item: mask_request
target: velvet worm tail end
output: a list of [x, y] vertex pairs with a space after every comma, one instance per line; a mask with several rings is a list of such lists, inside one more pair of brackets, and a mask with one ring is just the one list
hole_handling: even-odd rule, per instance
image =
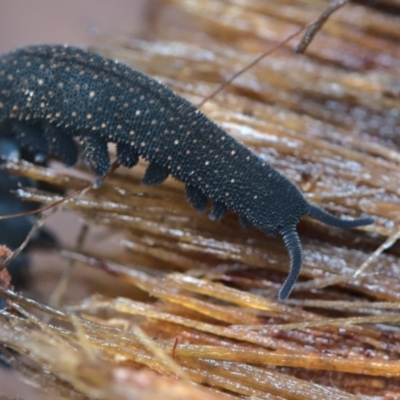
[[[284, 242], [289, 252], [291, 263], [290, 272], [280, 291], [278, 296], [280, 301], [286, 300], [290, 294], [299, 276], [302, 264], [302, 249], [300, 240], [295, 228], [288, 228], [282, 232]], [[329, 225], [341, 228], [355, 228], [361, 226], [369, 225], [374, 223], [374, 219], [370, 217], [361, 218], [350, 220], [345, 220], [338, 218], [315, 205], [310, 204], [307, 215], [319, 221]]]
[[373, 224], [376, 221], [371, 217], [367, 217], [350, 220], [338, 218], [326, 211], [315, 205], [311, 204], [309, 206], [309, 210], [307, 214], [310, 217], [328, 225], [340, 228], [349, 229]]
[[291, 263], [290, 271], [288, 276], [283, 285], [279, 293], [278, 297], [280, 301], [286, 300], [292, 291], [293, 287], [299, 276], [302, 264], [302, 248], [300, 240], [295, 228], [291, 228], [282, 232], [282, 234], [285, 245], [289, 252]]

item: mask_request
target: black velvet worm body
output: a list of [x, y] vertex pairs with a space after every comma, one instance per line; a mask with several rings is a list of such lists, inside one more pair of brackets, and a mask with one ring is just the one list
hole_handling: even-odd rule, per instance
[[306, 215], [329, 225], [344, 228], [352, 228], [374, 223], [371, 217], [350, 220], [338, 218], [315, 205], [308, 203], [298, 188], [282, 174], [228, 134], [188, 101], [157, 81], [116, 61], [77, 48], [59, 45], [53, 46], [42, 45], [28, 47], [0, 56], [0, 135], [7, 135], [18, 142], [22, 149], [42, 157], [56, 156], [70, 166], [76, 163], [79, 152], [79, 143], [87, 163], [97, 175], [104, 175], [110, 168], [110, 160], [107, 148], [109, 142], [116, 144], [118, 162], [131, 169], [141, 157], [150, 162], [143, 179], [144, 184], [160, 184], [170, 175], [185, 184], [188, 201], [203, 213], [210, 198], [213, 202], [210, 217], [215, 220], [223, 217], [227, 209], [232, 209], [246, 225], [252, 225], [269, 235], [281, 234], [290, 255], [291, 263], [290, 272], [278, 295], [281, 301], [288, 297], [298, 277], [302, 263], [302, 249], [296, 228], [301, 217]]

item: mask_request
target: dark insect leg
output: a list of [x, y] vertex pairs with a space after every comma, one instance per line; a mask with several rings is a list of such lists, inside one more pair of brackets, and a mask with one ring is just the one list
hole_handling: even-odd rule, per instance
[[222, 218], [226, 213], [227, 212], [227, 208], [225, 204], [223, 202], [215, 201], [214, 200], [212, 207], [209, 218], [212, 220], [218, 220]]
[[243, 216], [239, 216], [239, 221], [241, 225], [244, 230], [247, 230], [252, 226], [250, 221], [245, 217]]
[[202, 193], [200, 189], [196, 187], [189, 184], [187, 184], [185, 188], [185, 192], [188, 200], [191, 205], [200, 213], [204, 213], [207, 205], [208, 200], [206, 196]]
[[66, 166], [73, 166], [77, 162], [79, 154], [78, 147], [71, 134], [61, 128], [56, 127], [51, 125], [44, 126], [44, 136], [46, 140], [48, 145], [49, 153], [60, 159]]
[[369, 225], [374, 223], [374, 219], [370, 217], [361, 218], [350, 220], [346, 220], [336, 217], [328, 212], [317, 206], [312, 204], [310, 204], [308, 213], [307, 214], [308, 216], [326, 224], [329, 225], [341, 228], [355, 228], [361, 226]]
[[302, 262], [302, 250], [301, 243], [295, 228], [289, 228], [282, 232], [284, 242], [287, 249], [288, 249], [291, 261], [291, 265], [289, 274], [282, 287], [280, 290], [278, 297], [280, 301], [286, 300], [290, 294], [292, 290], [294, 285], [298, 278], [300, 273]]
[[35, 125], [29, 125], [24, 123], [18, 122], [13, 122], [12, 126], [15, 137], [20, 144], [22, 148], [32, 155], [33, 159], [30, 157], [25, 157], [30, 161], [32, 161], [38, 164], [45, 164], [47, 159], [48, 153], [48, 149], [47, 142], [44, 136], [43, 130], [39, 126]]
[[120, 164], [123, 166], [127, 168], [131, 168], [137, 164], [139, 160], [139, 155], [131, 145], [126, 143], [117, 143], [117, 158]]
[[97, 176], [102, 176], [108, 172], [111, 167], [107, 144], [107, 141], [102, 137], [98, 135], [83, 135], [79, 137], [79, 141], [82, 146], [85, 159], [90, 168], [94, 171]]
[[162, 166], [155, 162], [151, 162], [148, 167], [142, 180], [142, 184], [147, 185], [154, 185], [159, 184], [166, 180], [169, 174], [169, 172], [167, 168]]

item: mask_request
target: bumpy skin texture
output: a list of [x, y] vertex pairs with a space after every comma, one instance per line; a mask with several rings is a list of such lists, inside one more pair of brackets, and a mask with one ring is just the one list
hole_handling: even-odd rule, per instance
[[[221, 218], [227, 208], [233, 209], [245, 224], [251, 224], [268, 234], [282, 234], [289, 250], [292, 262], [292, 272], [280, 294], [281, 299], [287, 298], [298, 275], [301, 264], [301, 246], [295, 228], [300, 218], [313, 210], [318, 219], [325, 218], [328, 214], [308, 203], [294, 184], [211, 121], [193, 105], [153, 79], [118, 62], [75, 48], [63, 46], [32, 46], [0, 57], [0, 127], [7, 124], [9, 133], [17, 138], [22, 148], [27, 147], [33, 151], [39, 146], [45, 154], [56, 156], [71, 165], [76, 161], [77, 153], [73, 138], [81, 144], [87, 164], [100, 176], [110, 169], [107, 142], [117, 143], [117, 156], [120, 163], [128, 168], [134, 166], [140, 156], [151, 162], [142, 183], [153, 184], [162, 182], [169, 174], [186, 184], [186, 192], [189, 202], [200, 211], [204, 211], [207, 199], [214, 200], [213, 219]], [[370, 219], [346, 221], [330, 216], [338, 227], [344, 221], [351, 227], [372, 223]], [[53, 144], [64, 141], [64, 145]]]
[[[73, 48], [41, 46], [23, 49], [5, 56], [0, 60], [0, 121], [28, 121], [25, 128], [27, 139], [33, 136], [29, 134], [30, 126], [42, 124], [43, 131], [47, 125], [57, 127], [54, 137], [71, 135], [79, 137], [85, 154], [94, 170], [100, 174], [107, 172], [110, 166], [106, 150], [106, 142], [118, 143], [121, 153], [125, 148], [123, 164], [129, 164], [128, 153], [137, 160], [137, 154], [169, 171], [176, 178], [199, 189], [208, 197], [224, 203], [239, 214], [245, 216], [254, 225], [271, 234], [279, 233], [288, 224], [293, 225], [307, 212], [308, 204], [295, 186], [288, 183], [286, 178], [226, 133], [191, 104], [178, 96], [165, 86], [146, 76], [114, 61]], [[286, 198], [291, 200], [285, 203], [285, 212], [282, 212], [282, 200]], [[24, 134], [18, 133], [19, 141], [24, 145]], [[36, 141], [44, 148], [38, 134]], [[281, 205], [275, 210], [274, 205]]]

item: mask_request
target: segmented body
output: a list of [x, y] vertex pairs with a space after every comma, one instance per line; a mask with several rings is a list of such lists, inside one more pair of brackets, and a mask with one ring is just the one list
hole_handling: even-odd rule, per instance
[[70, 166], [77, 161], [78, 151], [76, 140], [80, 143], [89, 166], [100, 176], [111, 168], [106, 143], [116, 143], [118, 162], [127, 167], [135, 166], [140, 156], [151, 162], [142, 181], [146, 184], [161, 183], [169, 174], [185, 183], [188, 200], [200, 211], [204, 211], [208, 198], [213, 200], [212, 219], [223, 217], [227, 208], [233, 209], [245, 223], [251, 224], [269, 234], [282, 234], [292, 259], [292, 273], [280, 295], [282, 299], [287, 297], [297, 277], [301, 264], [301, 247], [295, 228], [300, 218], [305, 214], [338, 226], [351, 227], [372, 223], [371, 219], [348, 221], [341, 220], [308, 203], [294, 184], [225, 132], [189, 102], [155, 80], [120, 63], [77, 48], [62, 46], [34, 46], [15, 51], [0, 58], [0, 132], [17, 138], [21, 146], [33, 152], [43, 152], [60, 158]]

